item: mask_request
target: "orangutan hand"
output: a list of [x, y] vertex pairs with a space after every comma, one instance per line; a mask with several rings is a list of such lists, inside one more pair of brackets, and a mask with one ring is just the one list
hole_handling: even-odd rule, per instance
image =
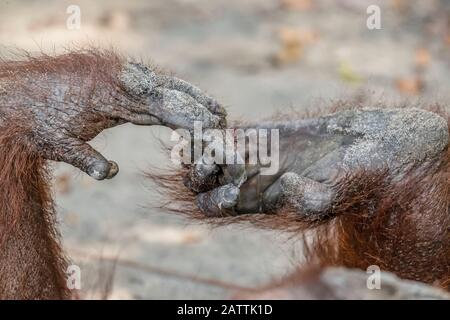
[[315, 220], [327, 214], [337, 196], [335, 186], [338, 181], [347, 174], [361, 169], [369, 171], [386, 169], [397, 177], [401, 177], [403, 171], [415, 166], [433, 163], [447, 146], [449, 137], [446, 120], [437, 114], [419, 109], [363, 109], [359, 110], [348, 110], [317, 118], [302, 120], [291, 120], [278, 123], [259, 124], [263, 128], [279, 128], [279, 170], [277, 174], [269, 176], [261, 175], [260, 167], [234, 164], [222, 165], [206, 164], [202, 162], [192, 167], [186, 179], [186, 185], [197, 194], [197, 205], [206, 215], [213, 216], [248, 213], [271, 213], [284, 206], [289, 206], [304, 216]]
[[87, 51], [52, 57], [33, 58], [23, 62], [7, 62], [0, 66], [0, 124], [7, 126], [23, 126], [29, 143], [46, 159], [66, 162], [80, 169], [97, 180], [114, 177], [119, 169], [115, 162], [106, 160], [101, 154], [86, 143], [105, 129], [128, 122], [140, 125], [161, 125], [173, 128], [193, 128], [194, 121], [201, 121], [204, 128], [225, 128], [226, 111], [217, 102], [189, 83], [171, 76], [159, 74], [143, 64], [121, 60], [113, 54]]

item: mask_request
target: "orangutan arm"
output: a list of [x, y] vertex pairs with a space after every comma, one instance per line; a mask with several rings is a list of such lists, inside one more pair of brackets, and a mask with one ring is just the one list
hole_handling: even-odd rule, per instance
[[45, 159], [66, 162], [78, 168], [94, 178], [100, 180], [114, 177], [118, 171], [118, 165], [104, 158], [101, 154], [86, 143], [105, 129], [128, 122], [140, 125], [161, 125], [173, 128], [193, 128], [193, 121], [202, 121], [203, 126], [213, 128], [225, 126], [225, 111], [217, 102], [189, 83], [174, 77], [160, 74], [144, 64], [127, 61], [111, 53], [105, 52], [87, 51], [71, 53], [54, 57], [45, 56], [17, 62], [13, 61], [3, 63], [0, 67], [0, 85], [2, 89], [0, 96], [0, 123], [7, 126], [14, 125], [21, 126], [31, 146]]

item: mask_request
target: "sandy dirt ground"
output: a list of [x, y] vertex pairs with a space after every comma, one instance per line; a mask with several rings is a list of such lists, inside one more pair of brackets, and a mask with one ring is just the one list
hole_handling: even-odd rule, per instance
[[[33, 51], [62, 52], [68, 48], [88, 46], [113, 47], [121, 53], [152, 62], [201, 87], [228, 107], [230, 119], [253, 119], [270, 115], [276, 111], [302, 110], [325, 107], [333, 101], [368, 94], [373, 102], [396, 103], [400, 101], [445, 103], [449, 101], [450, 23], [450, 1], [354, 0], [327, 1], [297, 0], [238, 1], [234, 0], [71, 1], [0, 1], [0, 54], [7, 57], [17, 48]], [[163, 212], [154, 206], [157, 195], [141, 173], [149, 167], [164, 167], [169, 160], [160, 147], [157, 139], [168, 140], [170, 131], [164, 128], [125, 125], [103, 132], [91, 143], [108, 158], [117, 161], [121, 171], [117, 177], [109, 181], [97, 182], [67, 165], [55, 164], [54, 190], [64, 247], [74, 264], [78, 264], [82, 271], [82, 298], [178, 299], [223, 298], [239, 287], [253, 287], [287, 274], [301, 259], [301, 250], [295, 240], [277, 232], [257, 230], [248, 226], [212, 229]], [[381, 30], [369, 30], [366, 26], [366, 9], [372, 3], [381, 7]], [[81, 9], [81, 29], [67, 29], [67, 7], [75, 4]]]

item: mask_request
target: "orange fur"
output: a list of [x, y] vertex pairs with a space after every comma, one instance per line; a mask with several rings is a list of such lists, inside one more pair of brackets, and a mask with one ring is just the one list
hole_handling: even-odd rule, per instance
[[59, 236], [55, 228], [55, 213], [49, 189], [49, 177], [45, 162], [30, 146], [26, 139], [26, 132], [21, 128], [14, 129], [2, 127], [0, 131], [0, 299], [60, 299], [69, 297], [66, 284], [64, 272], [66, 268], [66, 261], [62, 253], [59, 241]]
[[[294, 211], [287, 208], [272, 214], [253, 214], [212, 218], [206, 218], [195, 205], [195, 195], [184, 187], [182, 179], [186, 173], [184, 169], [176, 169], [171, 173], [150, 173], [149, 177], [159, 186], [160, 192], [169, 197], [170, 202], [162, 206], [170, 211], [183, 214], [193, 219], [215, 225], [248, 222], [259, 227], [291, 232], [294, 236], [302, 238], [307, 267], [341, 266], [366, 270], [369, 265], [377, 265], [384, 271], [392, 272], [402, 278], [420, 281], [450, 290], [450, 223], [449, 200], [449, 168], [450, 153], [447, 149], [435, 162], [427, 166], [422, 165], [411, 169], [404, 179], [396, 182], [387, 170], [372, 172], [362, 171], [354, 172], [343, 179], [335, 186], [340, 196], [333, 205], [328, 217], [320, 221], [306, 221]], [[448, 118], [444, 111], [436, 105], [426, 108]], [[344, 103], [333, 107], [333, 111], [347, 108], [348, 104]]]
[[[0, 299], [62, 299], [71, 297], [67, 287], [65, 274], [67, 263], [62, 251], [57, 230], [54, 206], [50, 191], [50, 175], [41, 149], [47, 146], [38, 147], [34, 136], [35, 120], [26, 107], [35, 102], [48, 107], [50, 92], [58, 86], [58, 80], [67, 86], [72, 99], [75, 103], [82, 104], [88, 111], [83, 114], [83, 118], [77, 118], [81, 125], [86, 125], [80, 137], [88, 141], [100, 132], [98, 126], [90, 125], [109, 121], [100, 113], [94, 111], [99, 97], [110, 94], [116, 97], [127, 94], [117, 77], [123, 58], [111, 51], [102, 51], [94, 49], [86, 49], [55, 56], [45, 55], [33, 56], [25, 52], [14, 55], [15, 61], [0, 60], [0, 226]], [[54, 82], [49, 83], [40, 75], [52, 75]]]

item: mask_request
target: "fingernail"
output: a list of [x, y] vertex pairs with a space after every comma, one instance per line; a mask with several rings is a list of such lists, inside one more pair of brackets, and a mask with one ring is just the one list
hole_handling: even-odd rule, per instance
[[110, 167], [108, 174], [106, 178], [106, 179], [110, 179], [116, 176], [119, 171], [119, 168], [116, 162], [112, 161], [109, 161]]
[[237, 203], [237, 202], [239, 195], [239, 190], [240, 189], [235, 186], [230, 184], [223, 187], [224, 189], [223, 191], [222, 206], [226, 208], [230, 208], [234, 207]]
[[236, 205], [238, 197], [239, 197], [239, 188], [238, 188], [233, 185], [226, 185], [225, 188], [223, 195], [223, 202], [227, 204], [228, 205], [227, 208], [230, 208]]

